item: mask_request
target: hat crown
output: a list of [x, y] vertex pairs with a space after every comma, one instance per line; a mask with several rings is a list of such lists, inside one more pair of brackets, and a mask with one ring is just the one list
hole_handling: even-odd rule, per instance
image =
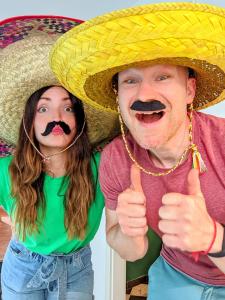
[[[188, 2], [169, 3], [149, 4], [116, 11], [95, 18], [70, 31], [57, 41], [50, 54], [50, 64], [59, 81], [81, 99], [94, 106], [109, 111], [116, 111], [115, 93], [112, 88], [112, 79], [114, 75], [124, 69], [162, 63], [179, 65], [193, 68], [197, 76], [197, 88], [194, 103], [194, 109], [200, 109], [221, 101], [224, 97], [225, 79], [225, 9], [216, 6], [205, 4], [196, 4]], [[76, 83], [71, 78], [77, 78]]]
[[45, 33], [38, 31], [33, 30], [33, 36], [29, 36], [25, 39], [20, 40], [14, 43], [10, 44], [6, 47], [1, 50], [1, 55], [8, 55], [8, 53], [11, 53], [17, 51], [25, 52], [29, 49], [35, 51], [36, 48], [40, 48], [45, 47], [49, 54], [49, 52], [52, 46], [57, 40], [60, 36], [59, 34], [49, 35]]
[[[41, 88], [46, 86], [59, 85], [58, 81], [51, 70], [49, 64], [49, 51], [59, 36], [73, 27], [81, 23], [81, 21], [64, 17], [48, 16], [27, 16], [23, 17], [17, 17], [0, 22], [0, 123], [0, 137], [10, 143], [16, 143], [18, 134], [18, 129], [20, 125], [25, 104], [29, 97], [36, 91]], [[88, 133], [91, 143], [94, 145], [113, 136], [118, 132], [114, 126], [117, 122], [117, 118], [116, 114], [108, 114], [84, 104], [84, 108], [88, 127]], [[76, 77], [72, 80], [77, 81]]]

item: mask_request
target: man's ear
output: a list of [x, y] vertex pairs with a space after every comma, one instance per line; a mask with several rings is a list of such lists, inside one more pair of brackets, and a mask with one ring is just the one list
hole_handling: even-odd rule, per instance
[[191, 104], [193, 101], [195, 96], [196, 90], [196, 79], [194, 78], [188, 78], [187, 85], [187, 104]]

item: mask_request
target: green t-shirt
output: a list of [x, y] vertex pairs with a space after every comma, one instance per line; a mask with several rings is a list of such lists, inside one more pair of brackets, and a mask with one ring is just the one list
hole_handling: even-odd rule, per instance
[[[53, 253], [69, 253], [72, 251], [83, 247], [92, 240], [99, 226], [104, 205], [104, 200], [102, 192], [101, 192], [99, 183], [97, 180], [96, 192], [96, 196], [89, 209], [88, 218], [88, 223], [86, 231], [86, 237], [82, 240], [76, 238], [69, 240], [64, 224], [64, 214], [65, 210], [63, 204], [66, 187], [60, 191], [60, 195], [57, 195], [64, 177], [53, 178], [46, 174], [44, 181], [44, 192], [46, 203], [46, 211], [40, 228], [39, 229], [39, 233], [28, 235], [27, 233], [25, 240], [21, 241], [28, 250], [45, 255]], [[15, 200], [11, 196], [11, 187], [9, 170], [9, 166], [12, 160], [12, 156], [0, 158], [0, 204], [10, 216]], [[100, 153], [95, 153], [94, 155], [96, 163], [95, 165], [93, 158], [91, 162], [92, 171], [95, 181], [98, 174], [98, 167], [100, 159]]]

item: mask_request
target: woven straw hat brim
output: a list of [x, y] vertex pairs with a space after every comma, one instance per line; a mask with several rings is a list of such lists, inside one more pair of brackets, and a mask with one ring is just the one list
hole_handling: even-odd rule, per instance
[[[194, 109], [200, 109], [210, 106], [224, 99], [225, 77], [225, 9], [214, 6], [203, 4], [195, 4], [189, 3], [165, 3], [145, 5], [113, 12], [93, 19], [73, 29], [60, 38], [52, 49], [50, 57], [50, 64], [59, 81], [69, 90], [83, 100], [97, 108], [102, 108], [109, 111], [116, 111], [115, 95], [112, 89], [112, 79], [113, 75], [127, 68], [134, 66], [144, 66], [150, 64], [172, 64], [191, 67], [197, 72], [197, 89], [194, 101]], [[79, 79], [74, 82], [73, 78]]]
[[49, 69], [48, 64], [48, 57], [50, 48], [56, 40], [56, 37], [49, 37], [44, 39], [39, 36], [34, 37], [34, 36], [10, 45], [1, 51], [0, 60], [0, 84], [1, 88], [0, 103], [0, 136], [10, 143], [16, 143], [18, 135], [19, 126], [21, 122], [23, 113], [27, 99], [37, 90], [45, 86], [52, 85], [59, 85], [59, 83]]
[[[8, 45], [4, 48], [0, 50], [0, 87], [1, 92], [0, 97], [0, 136], [9, 143], [17, 144], [18, 132], [27, 99], [37, 90], [45, 86], [54, 85], [61, 85], [52, 72], [49, 65], [49, 53], [52, 46], [61, 34], [48, 34], [34, 30], [32, 33], [23, 39]], [[84, 108], [87, 120], [88, 128], [88, 133], [91, 143], [95, 145], [107, 139], [114, 137], [118, 132], [118, 124], [116, 113], [107, 113], [100, 110], [96, 109], [85, 103]]]
[[9, 144], [7, 144], [4, 140], [0, 139], [0, 157], [3, 157], [11, 155], [14, 151], [14, 149], [15, 149], [13, 145]]

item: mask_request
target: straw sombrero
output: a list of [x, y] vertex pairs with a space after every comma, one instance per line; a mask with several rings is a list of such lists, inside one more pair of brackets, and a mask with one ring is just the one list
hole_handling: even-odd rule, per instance
[[14, 152], [15, 147], [13, 145], [9, 144], [7, 144], [4, 140], [0, 139], [0, 157], [4, 157], [10, 155]]
[[[21, 121], [25, 103], [32, 93], [45, 86], [52, 85], [60, 85], [51, 70], [49, 64], [49, 52], [52, 46], [59, 37], [64, 33], [80, 24], [82, 21], [65, 17], [51, 16], [24, 16], [3, 20], [0, 24], [0, 125], [0, 137], [10, 143], [16, 143], [18, 134], [19, 125]], [[85, 103], [84, 107], [89, 130], [88, 133], [92, 144], [96, 144], [108, 138], [113, 137], [116, 133], [115, 129], [116, 113], [106, 113], [94, 108]], [[76, 76], [72, 80], [77, 81]]]
[[224, 99], [225, 77], [225, 9], [210, 5], [187, 3], [165, 3], [145, 5], [117, 11], [95, 18], [73, 29], [60, 38], [54, 46], [50, 56], [50, 64], [59, 81], [69, 90], [81, 99], [97, 108], [102, 108], [107, 111], [116, 111], [115, 95], [112, 89], [112, 77], [117, 73], [132, 66], [145, 66], [151, 64], [172, 64], [190, 67], [195, 70], [197, 81], [197, 90], [193, 105], [195, 109], [201, 109], [212, 105]]

